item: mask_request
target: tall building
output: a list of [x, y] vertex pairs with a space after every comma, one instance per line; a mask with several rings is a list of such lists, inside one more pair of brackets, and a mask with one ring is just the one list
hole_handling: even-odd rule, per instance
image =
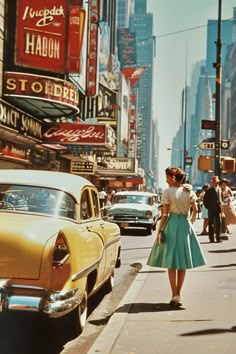
[[136, 55], [137, 67], [145, 67], [145, 71], [139, 80], [137, 86], [138, 108], [142, 118], [141, 144], [139, 163], [140, 167], [144, 169], [147, 175], [152, 174], [153, 167], [152, 164], [152, 156], [157, 154], [154, 150], [154, 145], [152, 140], [153, 136], [152, 131], [153, 127], [152, 112], [153, 71], [154, 46], [153, 27], [153, 15], [147, 12], [147, 0], [135, 0], [134, 12], [130, 17], [129, 27], [130, 31], [135, 33], [136, 39], [136, 49], [137, 47]]
[[117, 19], [117, 28], [128, 28], [129, 24], [129, 17], [132, 12], [133, 14], [134, 8], [134, 0], [118, 0]]
[[[213, 113], [212, 98], [212, 94], [208, 74], [204, 66], [201, 69], [201, 74], [199, 78], [196, 100], [196, 109], [194, 118], [194, 122], [192, 126], [192, 134], [193, 138], [192, 142], [196, 148], [202, 142], [207, 139], [211, 139], [213, 134], [212, 130], [205, 129], [201, 129], [202, 125], [202, 120], [214, 120]], [[198, 148], [193, 160], [192, 177], [191, 181], [194, 185], [208, 183], [210, 179], [208, 173], [203, 172], [198, 170], [199, 156], [213, 156], [213, 150], [202, 150]]]
[[[213, 63], [216, 63], [216, 57], [217, 49], [216, 42], [218, 35], [218, 20], [208, 20], [207, 29], [206, 55], [206, 71], [207, 69], [212, 92], [213, 94], [215, 91], [215, 82], [216, 70]], [[222, 43], [221, 52], [221, 62], [223, 67], [226, 59], [228, 46], [232, 43], [233, 29], [233, 20], [222, 20], [221, 25], [221, 39]], [[213, 113], [215, 116], [215, 107], [213, 107]]]

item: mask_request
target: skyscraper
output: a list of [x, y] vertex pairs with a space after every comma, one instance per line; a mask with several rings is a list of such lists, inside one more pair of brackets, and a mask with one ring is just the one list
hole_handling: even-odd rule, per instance
[[135, 0], [134, 14], [130, 16], [129, 28], [131, 32], [134, 32], [136, 36], [137, 56], [137, 67], [145, 67], [146, 70], [139, 80], [137, 89], [138, 103], [138, 107], [142, 117], [142, 124], [141, 139], [142, 145], [140, 151], [140, 156], [139, 160], [140, 166], [144, 169], [147, 174], [152, 171], [152, 156], [156, 154], [152, 140], [153, 136], [152, 132], [154, 127], [153, 123], [152, 110], [153, 79], [153, 68], [154, 48], [153, 25], [153, 15], [147, 12], [147, 0]]

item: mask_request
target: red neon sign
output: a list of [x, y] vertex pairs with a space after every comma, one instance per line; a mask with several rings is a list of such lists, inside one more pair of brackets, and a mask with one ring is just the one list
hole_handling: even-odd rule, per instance
[[68, 54], [67, 67], [67, 71], [71, 73], [80, 73], [81, 69], [81, 52], [83, 40], [85, 23], [86, 11], [82, 9], [78, 6], [69, 6], [69, 41]]
[[98, 63], [98, 35], [99, 7], [98, 0], [93, 0], [89, 2], [89, 7], [88, 30], [88, 48], [87, 71], [86, 94], [86, 96], [92, 97], [97, 95], [98, 85], [97, 79]]

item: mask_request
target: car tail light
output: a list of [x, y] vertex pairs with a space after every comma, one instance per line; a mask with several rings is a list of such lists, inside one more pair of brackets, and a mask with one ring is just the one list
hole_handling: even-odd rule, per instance
[[52, 264], [54, 268], [62, 268], [64, 264], [68, 258], [70, 254], [69, 253], [69, 249], [67, 244], [63, 233], [61, 232], [60, 232], [57, 237], [53, 252], [53, 260]]

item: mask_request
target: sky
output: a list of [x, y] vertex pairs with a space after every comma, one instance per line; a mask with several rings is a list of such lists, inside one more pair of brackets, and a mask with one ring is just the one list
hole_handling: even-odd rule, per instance
[[[154, 35], [156, 36], [156, 57], [154, 61], [153, 111], [154, 117], [158, 122], [158, 131], [160, 139], [159, 150], [159, 187], [166, 188], [165, 175], [165, 169], [171, 162], [171, 151], [166, 149], [172, 146], [172, 141], [176, 134], [180, 126], [181, 120], [181, 94], [187, 80], [187, 85], [191, 85], [191, 75], [194, 64], [203, 59], [206, 59], [206, 39], [207, 21], [210, 19], [218, 19], [218, 0], [147, 0], [147, 11], [153, 14]], [[236, 0], [222, 0], [222, 19], [228, 19], [233, 17], [233, 7], [236, 6]], [[191, 29], [195, 27], [200, 27], [197, 29]], [[176, 32], [180, 33], [172, 34]]]

